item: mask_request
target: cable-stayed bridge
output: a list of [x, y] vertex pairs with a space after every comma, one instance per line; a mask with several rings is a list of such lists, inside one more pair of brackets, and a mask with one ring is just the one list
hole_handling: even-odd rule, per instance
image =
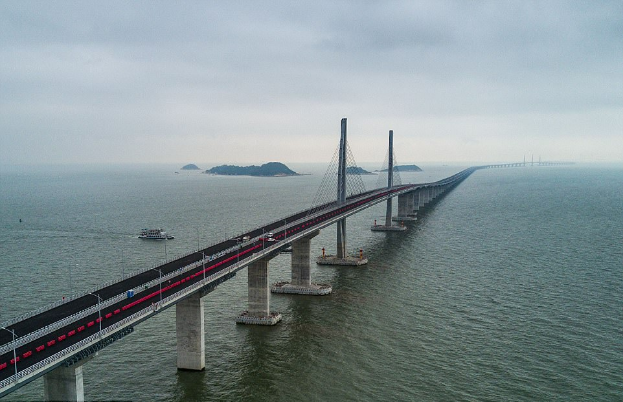
[[[179, 369], [202, 370], [205, 366], [204, 315], [202, 297], [244, 268], [248, 268], [248, 309], [237, 318], [237, 322], [247, 324], [274, 325], [281, 319], [280, 313], [270, 311], [270, 292], [325, 295], [331, 292], [330, 285], [312, 283], [310, 275], [310, 240], [321, 230], [336, 223], [338, 236], [335, 255], [324, 255], [316, 261], [321, 264], [360, 265], [366, 262], [363, 255], [346, 255], [346, 218], [383, 201], [388, 204], [386, 220], [371, 230], [399, 231], [405, 229], [403, 222], [416, 219], [418, 214], [477, 170], [481, 168], [526, 166], [524, 164], [503, 164], [472, 167], [436, 182], [415, 184], [400, 184], [393, 171], [394, 160], [391, 131], [386, 186], [367, 191], [358, 182], [359, 177], [348, 172], [354, 162], [346, 140], [346, 119], [342, 119], [340, 144], [335, 161], [335, 174], [326, 174], [332, 183], [323, 183], [313, 207], [279, 219], [178, 259], [103, 286], [99, 290], [68, 299], [0, 324], [0, 397], [44, 375], [44, 393], [47, 400], [84, 400], [81, 365], [91, 360], [98, 351], [131, 333], [136, 325], [169, 307], [176, 305], [177, 365]], [[268, 280], [268, 262], [282, 250], [292, 246], [292, 282], [270, 286]], [[398, 201], [397, 215], [393, 216], [392, 201], [396, 197]]]

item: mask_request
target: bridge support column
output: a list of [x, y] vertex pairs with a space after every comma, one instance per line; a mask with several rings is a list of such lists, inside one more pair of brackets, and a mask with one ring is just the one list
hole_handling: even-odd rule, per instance
[[200, 293], [196, 293], [186, 299], [176, 304], [176, 325], [177, 347], [177, 368], [181, 370], [187, 370], [200, 371], [205, 369], [205, 342], [204, 319], [204, 307], [202, 298]]
[[337, 222], [337, 257], [343, 259], [347, 257], [346, 242], [346, 219], [344, 218]]
[[421, 190], [417, 189], [419, 190], [414, 191], [413, 194], [413, 203], [412, 214], [416, 216], [416, 218], [419, 212], [420, 203], [421, 195]]
[[406, 209], [407, 215], [415, 219], [412, 220], [417, 220], [416, 213], [414, 212], [415, 200], [416, 195], [414, 191], [407, 193], [407, 202]]
[[85, 399], [84, 394], [83, 373], [82, 366], [91, 359], [86, 359], [78, 362], [67, 367], [61, 366], [44, 375], [44, 400], [49, 401], [72, 401], [83, 402]]
[[326, 295], [331, 293], [332, 289], [330, 285], [326, 284], [312, 284], [310, 271], [311, 269], [310, 259], [311, 251], [311, 239], [321, 232], [318, 230], [301, 239], [297, 240], [292, 243], [291, 265], [291, 282], [277, 282], [271, 288], [272, 293], [302, 294], [309, 295]]
[[413, 207], [413, 193], [409, 192], [398, 196], [398, 215], [392, 218], [393, 221], [401, 222], [410, 221], [414, 221], [418, 218], [412, 215]]
[[247, 269], [248, 271], [248, 310], [244, 312], [236, 318], [236, 322], [243, 324], [266, 325], [274, 325], [281, 320], [282, 317], [280, 313], [270, 312], [270, 293], [268, 277], [268, 266], [269, 258], [264, 258], [250, 264]]

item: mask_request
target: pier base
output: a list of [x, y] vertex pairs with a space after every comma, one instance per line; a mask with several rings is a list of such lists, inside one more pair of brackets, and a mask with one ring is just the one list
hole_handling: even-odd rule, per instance
[[328, 265], [351, 266], [357, 266], [364, 265], [368, 263], [368, 258], [363, 258], [348, 256], [342, 258], [335, 256], [328, 256], [322, 256], [317, 258], [316, 263], [319, 265]]
[[176, 326], [177, 348], [177, 368], [183, 370], [201, 371], [205, 369], [205, 344], [204, 321], [204, 308], [200, 293], [196, 293], [191, 296], [176, 304]]
[[332, 289], [331, 285], [327, 284], [311, 284], [306, 286], [294, 285], [288, 282], [276, 282], [271, 288], [271, 293], [289, 294], [312, 295], [327, 295], [331, 293]]
[[407, 230], [407, 227], [403, 225], [398, 226], [396, 225], [372, 225], [371, 227], [371, 231], [375, 231], [394, 232], [401, 232]]
[[410, 216], [396, 216], [392, 218], [392, 221], [397, 222], [410, 222], [417, 221], [417, 218], [418, 217], [409, 215]]
[[270, 313], [270, 315], [261, 317], [250, 315], [249, 311], [244, 311], [241, 315], [236, 318], [236, 324], [257, 325], [262, 325], [271, 326], [276, 324], [282, 320], [282, 314], [274, 312]]
[[261, 259], [248, 266], [248, 301], [249, 309], [236, 318], [236, 323], [242, 324], [263, 325], [274, 325], [283, 319], [280, 313], [270, 312], [270, 292], [268, 282], [268, 263], [269, 259]]

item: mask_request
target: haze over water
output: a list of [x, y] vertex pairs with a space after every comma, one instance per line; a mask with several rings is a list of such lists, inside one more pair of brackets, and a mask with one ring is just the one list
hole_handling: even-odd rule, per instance
[[[623, 168], [580, 165], [569, 167], [535, 167], [476, 171], [402, 234], [373, 233], [368, 229], [375, 219], [384, 219], [384, 203], [347, 218], [348, 248], [353, 254], [361, 247], [371, 262], [363, 268], [312, 267], [312, 281], [332, 283], [333, 295], [322, 297], [273, 295], [270, 309], [282, 312], [285, 320], [273, 328], [237, 326], [232, 319], [247, 307], [246, 269], [205, 297], [206, 371], [198, 373], [176, 371], [175, 309], [169, 309], [135, 328], [134, 333], [110, 346], [83, 367], [86, 400], [195, 401], [376, 401], [381, 400], [420, 401], [566, 401], [573, 400], [610, 401], [623, 399]], [[190, 172], [174, 173], [178, 166], [24, 169], [4, 168], [0, 175], [0, 322], [69, 295], [71, 289], [83, 293], [122, 274], [152, 266], [170, 258], [309, 207], [322, 179], [323, 166], [293, 166], [297, 171], [314, 175], [280, 178], [222, 177]], [[450, 175], [464, 167], [422, 166], [425, 172], [402, 174], [402, 182], [430, 182]], [[312, 241], [312, 255], [335, 251], [335, 228], [330, 226]], [[143, 227], [162, 227], [176, 237], [166, 243], [142, 241], [135, 237]], [[43, 386], [41, 378], [8, 396], [7, 400], [43, 399]], [[270, 261], [270, 281], [289, 280], [289, 254]], [[363, 176], [369, 190], [375, 185], [377, 176]]]

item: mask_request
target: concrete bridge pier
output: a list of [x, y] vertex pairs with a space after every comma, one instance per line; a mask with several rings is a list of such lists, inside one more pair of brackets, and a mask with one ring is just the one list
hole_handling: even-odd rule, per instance
[[311, 239], [319, 234], [318, 230], [292, 243], [291, 266], [291, 282], [277, 282], [271, 288], [272, 293], [300, 294], [309, 295], [326, 295], [332, 292], [331, 286], [327, 284], [315, 284], [311, 283], [311, 266], [310, 262], [311, 250]]
[[425, 207], [425, 190], [424, 188], [420, 188], [417, 190], [417, 194], [418, 202], [417, 200], [418, 210], [418, 214], [421, 214]]
[[416, 190], [412, 192], [413, 198], [412, 208], [411, 211], [410, 215], [417, 217], [418, 213], [419, 213], [421, 196], [421, 192], [420, 190]]
[[200, 371], [205, 369], [205, 342], [204, 319], [204, 307], [201, 293], [197, 292], [180, 302], [176, 304], [176, 326], [177, 348], [177, 369], [184, 370]]
[[408, 197], [407, 198], [407, 202], [406, 207], [407, 211], [407, 216], [411, 217], [413, 221], [417, 220], [417, 212], [416, 214], [414, 210], [415, 208], [415, 204], [416, 196], [415, 191], [414, 191], [407, 193]]
[[393, 217], [392, 220], [396, 222], [414, 221], [418, 219], [413, 215], [414, 196], [412, 191], [398, 196], [398, 215]]
[[420, 208], [422, 208], [426, 207], [429, 203], [430, 199], [429, 198], [429, 193], [430, 189], [429, 187], [425, 187], [421, 189]]
[[82, 366], [93, 358], [92, 357], [80, 361], [69, 366], [60, 366], [44, 375], [44, 400], [49, 401], [74, 401], [81, 402], [85, 401], [84, 393], [83, 374]]
[[242, 324], [265, 325], [274, 325], [283, 319], [280, 313], [270, 312], [270, 291], [268, 277], [268, 267], [269, 257], [265, 257], [252, 263], [248, 267], [248, 310], [244, 312], [236, 318], [236, 322]]

